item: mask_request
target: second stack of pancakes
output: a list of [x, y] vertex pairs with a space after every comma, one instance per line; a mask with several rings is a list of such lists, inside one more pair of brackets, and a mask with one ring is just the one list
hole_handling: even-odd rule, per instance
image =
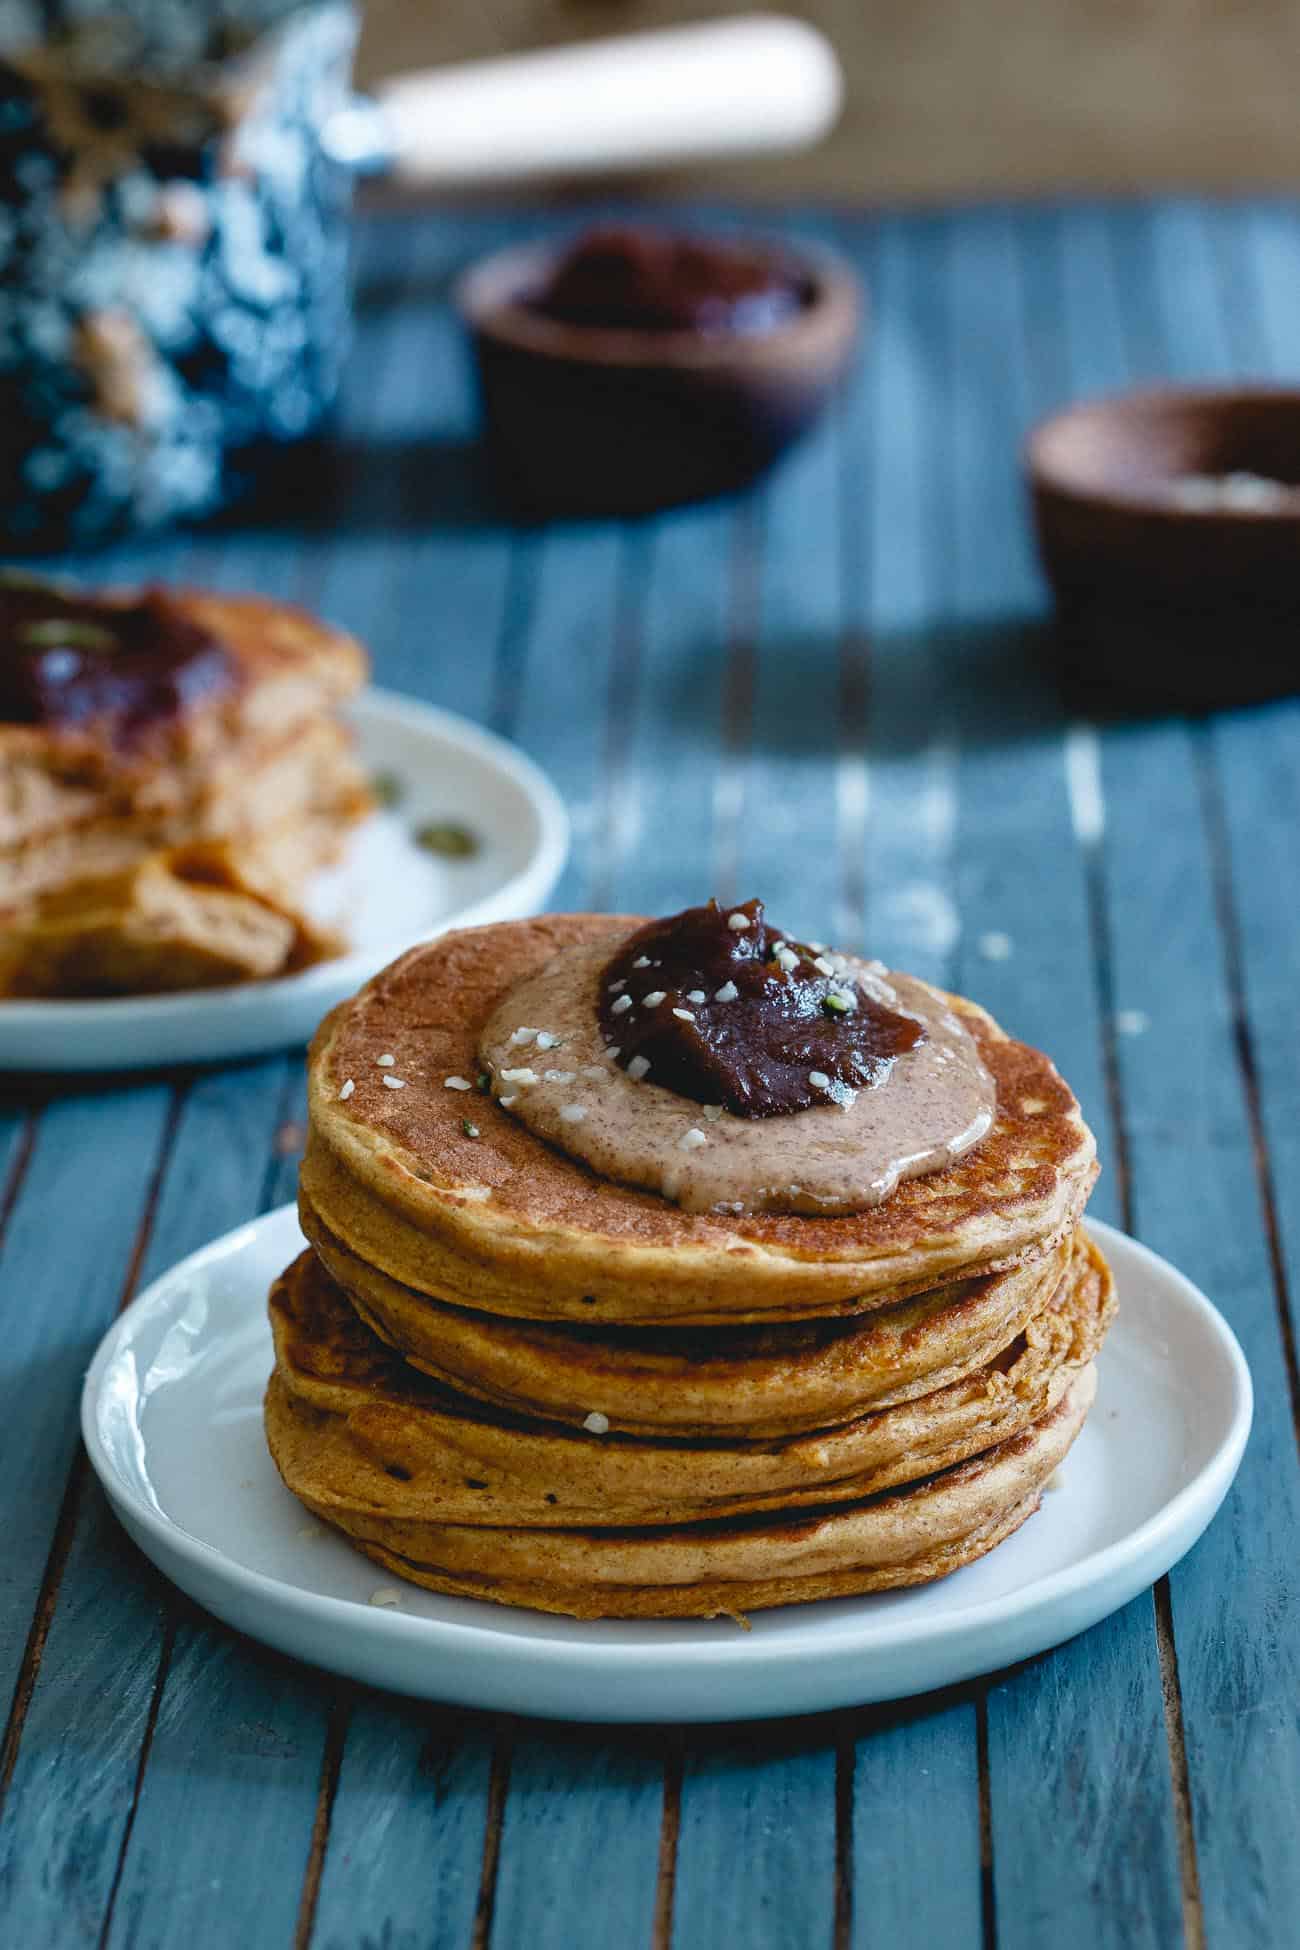
[[310, 1133], [299, 1203], [309, 1247], [272, 1290], [276, 1366], [267, 1398], [267, 1438], [288, 1488], [388, 1571], [437, 1590], [581, 1616], [739, 1615], [764, 1606], [924, 1582], [985, 1554], [1029, 1517], [1082, 1425], [1096, 1388], [1093, 1361], [1114, 1307], [1110, 1273], [1078, 1221], [1096, 1172], [1093, 1143], [1071, 1094], [1046, 1058], [1004, 1036], [980, 1010], [957, 1003], [998, 1089], [990, 1134], [948, 1169], [906, 1182], [873, 1211], [834, 1218], [686, 1213], [655, 1194], [610, 1182], [536, 1137], [483, 1089], [478, 1033], [501, 996], [560, 951], [632, 928], [608, 917], [569, 916], [463, 932], [411, 952], [326, 1021], [312, 1050]]

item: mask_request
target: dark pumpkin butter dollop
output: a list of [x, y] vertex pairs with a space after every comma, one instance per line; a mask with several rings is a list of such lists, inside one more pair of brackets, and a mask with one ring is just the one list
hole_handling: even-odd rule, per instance
[[750, 245], [613, 225], [596, 228], [579, 237], [557, 263], [544, 289], [532, 299], [532, 308], [546, 317], [574, 326], [610, 330], [691, 332], [710, 336], [727, 333], [753, 334], [771, 330], [796, 315], [808, 300], [800, 279], [775, 253]]
[[836, 972], [838, 959], [773, 929], [766, 920], [762, 901], [754, 900], [725, 909], [715, 901], [649, 924], [630, 937], [604, 970], [600, 1006], [601, 1028], [624, 1070], [646, 1061], [657, 1084], [701, 1104], [720, 1104], [736, 1117], [766, 1118], [839, 1101], [884, 1082], [898, 1056], [924, 1039], [924, 1025], [914, 1017], [891, 1010]]
[[142, 741], [152, 729], [170, 724], [212, 693], [233, 686], [238, 672], [228, 648], [164, 591], [147, 589], [133, 600], [112, 600], [72, 590], [56, 581], [0, 572], [0, 722], [99, 733], [121, 747]]

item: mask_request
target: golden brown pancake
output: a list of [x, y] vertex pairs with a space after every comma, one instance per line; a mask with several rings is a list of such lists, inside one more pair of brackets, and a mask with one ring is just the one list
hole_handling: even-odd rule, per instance
[[767, 1327], [601, 1329], [513, 1320], [448, 1306], [391, 1280], [336, 1241], [308, 1207], [304, 1215], [315, 1252], [369, 1326], [414, 1365], [453, 1389], [501, 1408], [580, 1425], [595, 1406], [616, 1430], [654, 1435], [768, 1437], [835, 1425], [959, 1380], [992, 1360], [1046, 1303], [1070, 1265], [1071, 1240], [1039, 1259], [1002, 1273], [948, 1286], [897, 1305], [840, 1321], [786, 1323]]
[[260, 872], [257, 854], [222, 843], [205, 843], [153, 853], [119, 873], [74, 882], [0, 915], [0, 995], [54, 997], [170, 992], [261, 979], [294, 972], [342, 952], [344, 942], [305, 918], [271, 875]]
[[[867, 1311], [958, 1278], [1004, 1270], [1048, 1252], [1072, 1231], [1096, 1175], [1095, 1145], [1075, 1100], [1047, 1057], [1009, 1038], [975, 1005], [952, 997], [998, 1087], [998, 1114], [989, 1136], [950, 1168], [905, 1182], [881, 1207], [843, 1217], [692, 1215], [651, 1194], [603, 1180], [535, 1137], [486, 1095], [448, 1090], [444, 1078], [477, 1075], [477, 1036], [490, 1011], [512, 986], [566, 946], [608, 938], [612, 947], [639, 923], [631, 918], [571, 915], [462, 931], [410, 951], [327, 1018], [313, 1043], [310, 1064], [310, 1139], [301, 1177], [304, 1217], [394, 1280], [453, 1305], [536, 1319], [709, 1324], [797, 1319]], [[406, 1082], [400, 1091], [384, 1087], [384, 1075]], [[396, 1061], [386, 1072], [376, 1060], [388, 1052]]]
[[358, 1507], [344, 1512], [294, 1486], [293, 1411], [278, 1375], [268, 1391], [268, 1432], [285, 1478], [301, 1499], [388, 1571], [436, 1591], [582, 1617], [714, 1616], [920, 1583], [941, 1577], [989, 1551], [1029, 1517], [1081, 1428], [1095, 1391], [1095, 1368], [1078, 1370], [1053, 1408], [1038, 1423], [970, 1460], [909, 1488], [824, 1510], [652, 1528], [531, 1529], [397, 1519]]
[[578, 1432], [516, 1417], [493, 1416], [431, 1382], [391, 1353], [358, 1320], [344, 1296], [311, 1253], [304, 1254], [273, 1287], [270, 1302], [280, 1388], [268, 1417], [273, 1454], [295, 1493], [345, 1524], [357, 1509], [398, 1520], [534, 1527], [666, 1524], [857, 1499], [932, 1474], [1009, 1438], [1043, 1417], [1099, 1348], [1113, 1304], [1109, 1274], [1098, 1252], [1083, 1240], [1070, 1274], [1048, 1305], [994, 1362], [965, 1380], [837, 1428], [776, 1441], [693, 1444]]
[[[109, 719], [77, 715], [39, 723], [0, 723], [0, 900], [7, 908], [78, 881], [123, 872], [156, 851], [201, 840], [263, 840], [270, 829], [314, 828], [313, 851], [323, 859], [340, 849], [349, 826], [371, 809], [370, 795], [334, 709], [364, 680], [367, 659], [357, 642], [292, 606], [263, 599], [181, 591], [168, 598], [170, 610], [216, 640], [227, 663], [224, 680], [178, 698], [163, 687], [152, 697], [147, 675], [138, 670], [129, 737]], [[106, 617], [132, 601], [129, 593], [100, 598]]]

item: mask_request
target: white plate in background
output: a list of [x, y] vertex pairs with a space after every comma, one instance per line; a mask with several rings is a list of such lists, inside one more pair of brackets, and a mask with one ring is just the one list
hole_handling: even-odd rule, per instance
[[[355, 730], [359, 757], [368, 773], [393, 780], [399, 798], [354, 833], [344, 863], [319, 875], [306, 903], [321, 920], [347, 914], [354, 951], [286, 978], [175, 994], [86, 1000], [0, 1000], [0, 1071], [94, 1071], [243, 1058], [308, 1040], [323, 1015], [406, 947], [448, 929], [526, 916], [544, 906], [563, 868], [568, 848], [568, 819], [554, 789], [536, 766], [513, 746], [461, 718], [392, 692], [364, 691], [344, 712]], [[478, 845], [464, 860], [434, 857], [413, 838], [423, 825], [442, 822], [466, 828]]]
[[[1252, 1418], [1252, 1387], [1244, 1358], [1228, 1324], [1194, 1285], [1151, 1251], [1099, 1222], [1089, 1227], [1115, 1268], [1121, 1309], [1100, 1357], [1098, 1402], [1037, 1515], [987, 1557], [928, 1587], [754, 1612], [748, 1633], [731, 1621], [576, 1621], [400, 1585], [300, 1506], [281, 1485], [262, 1436], [261, 1398], [273, 1360], [265, 1304], [269, 1282], [302, 1247], [295, 1212], [287, 1206], [209, 1245], [164, 1275], [126, 1311], [102, 1343], [85, 1383], [81, 1425], [91, 1461], [128, 1533], [169, 1578], [222, 1620], [282, 1651], [364, 1682], [453, 1704], [591, 1722], [772, 1718], [913, 1695], [997, 1669], [1055, 1646], [1116, 1610], [1169, 1569], [1195, 1542], [1220, 1506], [1240, 1462]], [[396, 1610], [370, 1604], [377, 1590], [401, 1593]]]

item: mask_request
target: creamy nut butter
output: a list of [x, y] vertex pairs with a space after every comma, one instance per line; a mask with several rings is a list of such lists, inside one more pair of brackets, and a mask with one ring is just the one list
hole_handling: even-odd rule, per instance
[[599, 945], [569, 950], [510, 992], [484, 1027], [479, 1053], [496, 1099], [531, 1130], [606, 1178], [656, 1191], [690, 1211], [841, 1213], [867, 1209], [885, 1200], [901, 1180], [943, 1168], [980, 1140], [992, 1125], [996, 1091], [970, 1034], [940, 994], [918, 980], [784, 936], [768, 927], [759, 902], [726, 909], [710, 904]]

